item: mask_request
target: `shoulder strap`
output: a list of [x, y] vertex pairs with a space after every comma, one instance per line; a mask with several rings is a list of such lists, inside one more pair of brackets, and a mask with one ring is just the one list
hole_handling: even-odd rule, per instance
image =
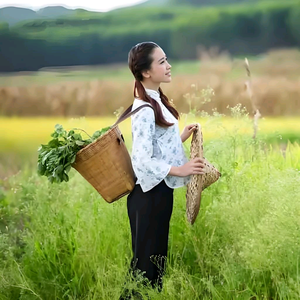
[[148, 104], [143, 104], [145, 105], [142, 105], [137, 108], [133, 111], [131, 111], [132, 107], [132, 105], [127, 108], [121, 115], [118, 119], [111, 127], [115, 127], [116, 126], [120, 123], [140, 110], [145, 107], [149, 107], [153, 109], [153, 107], [152, 106]]

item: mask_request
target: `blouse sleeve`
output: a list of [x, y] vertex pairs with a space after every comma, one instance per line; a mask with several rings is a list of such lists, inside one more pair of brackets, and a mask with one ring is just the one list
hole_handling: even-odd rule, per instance
[[132, 138], [133, 142], [132, 147], [132, 163], [135, 174], [139, 180], [140, 185], [143, 192], [147, 192], [160, 183], [168, 174], [171, 168], [171, 165], [169, 165], [163, 161], [153, 157], [153, 143], [155, 131], [155, 117], [153, 109], [147, 107], [140, 110], [139, 112], [132, 116]]

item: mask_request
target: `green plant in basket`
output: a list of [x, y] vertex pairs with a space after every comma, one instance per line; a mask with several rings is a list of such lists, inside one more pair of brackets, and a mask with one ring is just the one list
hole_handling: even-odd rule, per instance
[[45, 145], [41, 145], [38, 150], [38, 174], [42, 176], [46, 176], [51, 183], [59, 183], [65, 181], [69, 181], [68, 173], [70, 170], [72, 165], [75, 161], [77, 152], [96, 140], [100, 137], [112, 127], [106, 127], [100, 130], [95, 131], [94, 134], [87, 139], [83, 139], [80, 133], [75, 132], [75, 130], [85, 130], [75, 128], [67, 132], [60, 124], [55, 124], [55, 131], [51, 135], [52, 139]]

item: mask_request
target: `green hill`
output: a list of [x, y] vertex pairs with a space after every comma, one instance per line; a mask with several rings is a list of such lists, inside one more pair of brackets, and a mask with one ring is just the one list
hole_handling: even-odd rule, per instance
[[75, 14], [76, 10], [70, 9], [60, 6], [46, 7], [41, 9], [37, 11], [30, 9], [10, 6], [8, 7], [0, 8], [0, 22], [4, 22], [9, 24], [10, 26], [20, 22], [32, 20], [38, 20], [48, 18], [54, 19], [62, 16], [66, 16]]
[[63, 16], [73, 15], [75, 12], [75, 10], [74, 9], [70, 9], [60, 6], [50, 6], [48, 7], [42, 8], [36, 12], [38, 16], [49, 18], [55, 18]]
[[15, 7], [5, 7], [0, 9], [0, 22], [5, 22], [11, 25], [15, 24], [21, 21], [23, 21], [42, 18], [40, 17], [42, 16], [38, 16], [36, 12], [30, 9]]

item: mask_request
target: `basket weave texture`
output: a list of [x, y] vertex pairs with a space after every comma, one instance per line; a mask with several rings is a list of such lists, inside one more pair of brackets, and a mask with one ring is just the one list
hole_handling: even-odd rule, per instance
[[210, 163], [203, 156], [203, 138], [201, 126], [198, 122], [196, 125], [196, 129], [193, 133], [190, 150], [190, 158], [193, 159], [197, 157], [204, 159], [205, 169], [205, 175], [192, 175], [190, 181], [187, 185], [186, 200], [186, 212], [188, 221], [192, 224], [194, 223], [196, 219], [199, 212], [201, 200], [201, 194], [204, 189], [208, 187], [213, 183], [217, 181], [222, 174]]
[[108, 203], [111, 203], [130, 193], [133, 189], [135, 184], [135, 179], [130, 156], [124, 142], [124, 139], [118, 126], [114, 126], [102, 136], [95, 141], [79, 151], [76, 156], [76, 159], [72, 167], [76, 169], [99, 193]]

